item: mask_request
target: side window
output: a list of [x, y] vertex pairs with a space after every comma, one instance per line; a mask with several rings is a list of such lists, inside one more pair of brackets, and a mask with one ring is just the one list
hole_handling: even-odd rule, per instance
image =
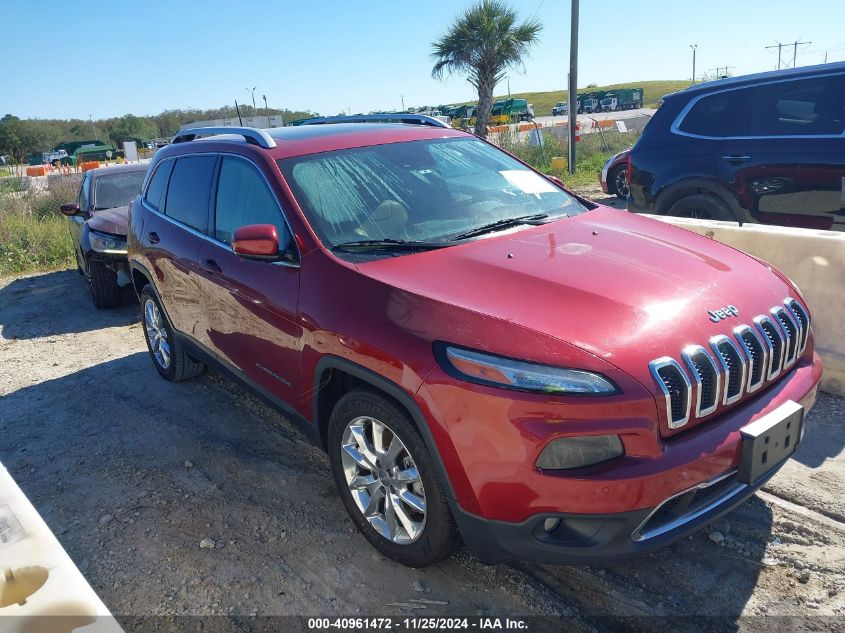
[[688, 133], [718, 138], [747, 135], [748, 115], [756, 88], [747, 88], [728, 91], [707, 96], [695, 103], [680, 124], [680, 130]]
[[761, 86], [753, 107], [754, 114], [750, 124], [750, 134], [754, 136], [825, 135], [840, 135], [845, 129], [845, 77], [824, 77], [782, 82]]
[[231, 243], [235, 230], [243, 226], [255, 224], [271, 224], [276, 226], [279, 238], [280, 250], [286, 250], [290, 242], [290, 235], [283, 218], [278, 202], [262, 176], [252, 165], [243, 160], [228, 157], [224, 157], [221, 164], [215, 206], [215, 238], [227, 244]]
[[216, 156], [189, 156], [177, 159], [173, 168], [167, 191], [164, 211], [166, 215], [203, 233], [208, 233], [208, 208], [209, 198], [214, 169], [216, 162]]
[[158, 164], [155, 172], [151, 178], [144, 197], [147, 203], [153, 208], [157, 210], [162, 209], [163, 196], [167, 186], [167, 183], [175, 161], [171, 160], [165, 160]]
[[81, 210], [88, 211], [90, 206], [90, 194], [91, 176], [90, 174], [86, 174], [81, 184], [77, 202]]

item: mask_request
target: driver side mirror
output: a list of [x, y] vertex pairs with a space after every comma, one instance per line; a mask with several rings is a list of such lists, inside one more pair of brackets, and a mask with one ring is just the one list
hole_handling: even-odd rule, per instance
[[81, 214], [81, 209], [77, 203], [65, 203], [60, 206], [60, 210], [63, 215], [70, 217]]
[[278, 232], [275, 226], [268, 224], [257, 224], [240, 227], [234, 233], [232, 243], [232, 251], [236, 254], [246, 258], [264, 260], [276, 260], [280, 257]]
[[552, 182], [562, 188], [565, 188], [565, 185], [563, 181], [559, 177], [552, 175], [547, 175], [546, 177]]

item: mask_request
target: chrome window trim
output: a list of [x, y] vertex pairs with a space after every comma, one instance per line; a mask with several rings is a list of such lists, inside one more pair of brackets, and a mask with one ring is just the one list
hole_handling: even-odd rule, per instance
[[[718, 366], [704, 347], [700, 345], [689, 345], [682, 350], [682, 357], [690, 371], [696, 386], [696, 398], [695, 415], [697, 419], [708, 415], [714, 412], [718, 406], [719, 402], [721, 378], [721, 373]], [[704, 409], [701, 408], [702, 402], [702, 381], [695, 366], [694, 357], [701, 354], [705, 356], [713, 369], [715, 374], [715, 397], [711, 406]]]
[[718, 94], [748, 89], [755, 89], [765, 86], [781, 83], [800, 81], [808, 79], [821, 79], [831, 77], [841, 77], [844, 73], [840, 72], [829, 72], [802, 78], [790, 77], [716, 90], [704, 93], [695, 97], [688, 102], [677, 116], [670, 127], [670, 131], [677, 135], [706, 140], [765, 140], [791, 138], [804, 139], [811, 139], [826, 138], [837, 139], [845, 137], [845, 130], [839, 134], [805, 135], [796, 135], [714, 136], [702, 135], [681, 130], [680, 127], [690, 110], [702, 99]]
[[[730, 337], [723, 334], [712, 336], [709, 342], [710, 346], [713, 351], [716, 358], [722, 367], [725, 375], [724, 386], [722, 392], [722, 405], [729, 405], [739, 400], [744, 395], [747, 376], [747, 361], [745, 356]], [[737, 394], [729, 397], [728, 393], [730, 382], [731, 372], [723, 358], [719, 346], [723, 344], [729, 344], [739, 357], [740, 373], [739, 390]]]
[[[248, 162], [258, 171], [276, 201], [285, 224], [291, 236], [296, 252], [297, 262], [286, 262], [281, 260], [264, 262], [270, 264], [290, 268], [301, 268], [301, 254], [293, 232], [282, 205], [264, 173], [256, 163], [248, 157], [232, 152], [191, 152], [173, 157], [169, 157], [161, 160], [156, 167], [156, 171], [159, 165], [167, 161], [194, 156], [234, 157]], [[146, 201], [146, 186], [141, 197], [143, 206], [148, 210], [160, 217], [181, 228], [185, 229], [190, 233], [233, 253], [231, 245], [221, 241], [210, 235], [201, 232], [153, 208]], [[216, 189], [215, 191], [215, 217], [216, 215]], [[216, 177], [214, 183], [216, 186]]]
[[[785, 342], [782, 333], [781, 328], [774, 323], [767, 315], [759, 315], [753, 318], [753, 322], [759, 332], [760, 336], [768, 350], [768, 360], [766, 364], [765, 380], [768, 381], [774, 379], [780, 374], [783, 364], [785, 348]], [[768, 323], [773, 329], [776, 334], [781, 340], [781, 350], [778, 358], [774, 359], [774, 347], [763, 328], [763, 323]], [[774, 364], [777, 360], [777, 365]]]
[[[652, 376], [656, 383], [663, 393], [666, 411], [668, 425], [670, 429], [676, 429], [686, 425], [689, 420], [691, 407], [691, 385], [689, 378], [681, 365], [673, 357], [665, 356], [654, 360], [649, 363], [649, 369]], [[671, 395], [659, 374], [659, 370], [669, 366], [673, 366], [677, 368], [685, 382], [687, 390], [686, 399], [686, 408], [685, 415], [681, 420], [673, 421], [671, 408]]]
[[[760, 337], [756, 330], [745, 324], [743, 324], [734, 328], [733, 332], [748, 361], [748, 381], [745, 389], [747, 393], [752, 393], [761, 387], [766, 381], [766, 372], [768, 364], [768, 358], [767, 347], [760, 339]], [[758, 383], [752, 383], [754, 371], [756, 366], [751, 352], [742, 337], [746, 331], [756, 338], [761, 347], [763, 356], [762, 360], [763, 368]]]
[[[770, 311], [775, 323], [781, 331], [785, 341], [782, 365], [784, 370], [794, 365], [798, 357], [798, 347], [800, 343], [800, 331], [801, 329], [796, 320], [789, 310], [782, 306], [775, 306]], [[790, 322], [795, 329], [796, 336], [798, 336], [798, 340], [796, 341], [792, 355], [788, 355], [792, 340], [792, 336], [786, 328], [782, 324], [780, 316], [781, 314]]]
[[710, 480], [691, 487], [667, 498], [651, 511], [648, 515], [631, 534], [631, 541], [638, 542], [662, 535], [686, 524], [709, 512], [723, 503], [728, 501], [747, 488], [747, 484], [736, 483], [723, 494], [701, 508], [687, 515], [683, 515], [664, 525], [654, 529], [643, 532], [644, 528], [652, 518], [663, 506], [677, 498], [685, 495], [692, 491], [708, 488], [736, 474], [737, 470], [731, 470]]
[[[784, 305], [796, 316], [796, 320], [798, 321], [801, 334], [799, 339], [800, 349], [796, 356], [799, 357], [803, 354], [806, 348], [809, 338], [811, 324], [809, 312], [796, 300], [791, 297], [787, 297], [784, 301]], [[803, 314], [807, 326], [801, 325], [801, 321], [797, 315], [796, 308]]]

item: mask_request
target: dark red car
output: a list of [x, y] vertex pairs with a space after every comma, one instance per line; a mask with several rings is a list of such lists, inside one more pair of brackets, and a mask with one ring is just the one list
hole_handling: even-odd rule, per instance
[[484, 140], [419, 119], [421, 124], [343, 123], [263, 130], [243, 128], [190, 131], [157, 153], [142, 190], [130, 209], [129, 258], [153, 365], [164, 378], [175, 381], [198, 375], [206, 362], [222, 368], [279, 408], [326, 448], [337, 488], [353, 521], [376, 548], [403, 564], [422, 567], [448, 555], [460, 537], [485, 561], [526, 559], [575, 563], [610, 560], [659, 548], [712, 520], [748, 498], [785, 462], [801, 439], [803, 415], [813, 405], [822, 368], [813, 348], [809, 310], [790, 281], [763, 262], [686, 230], [584, 201]]
[[628, 173], [628, 166], [630, 149], [626, 149], [611, 156], [605, 163], [599, 174], [599, 180], [602, 191], [611, 195], [614, 195], [623, 200], [627, 200], [629, 188]]

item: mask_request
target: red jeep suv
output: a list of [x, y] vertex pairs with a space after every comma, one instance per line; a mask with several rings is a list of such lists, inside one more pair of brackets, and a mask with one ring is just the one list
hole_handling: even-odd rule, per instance
[[802, 439], [804, 415], [814, 402], [822, 367], [813, 350], [809, 311], [796, 287], [775, 268], [726, 246], [670, 225], [589, 203], [486, 141], [425, 118], [380, 116], [354, 123], [323, 119], [281, 129], [209, 128], [187, 131], [157, 153], [130, 213], [129, 259], [153, 366], [171, 382], [194, 377], [209, 363], [233, 375], [301, 426], [326, 449], [337, 489], [353, 521], [377, 550], [406, 565], [426, 566], [449, 554], [460, 538], [483, 560], [588, 563], [649, 551], [691, 532], [745, 500], [780, 468]]

